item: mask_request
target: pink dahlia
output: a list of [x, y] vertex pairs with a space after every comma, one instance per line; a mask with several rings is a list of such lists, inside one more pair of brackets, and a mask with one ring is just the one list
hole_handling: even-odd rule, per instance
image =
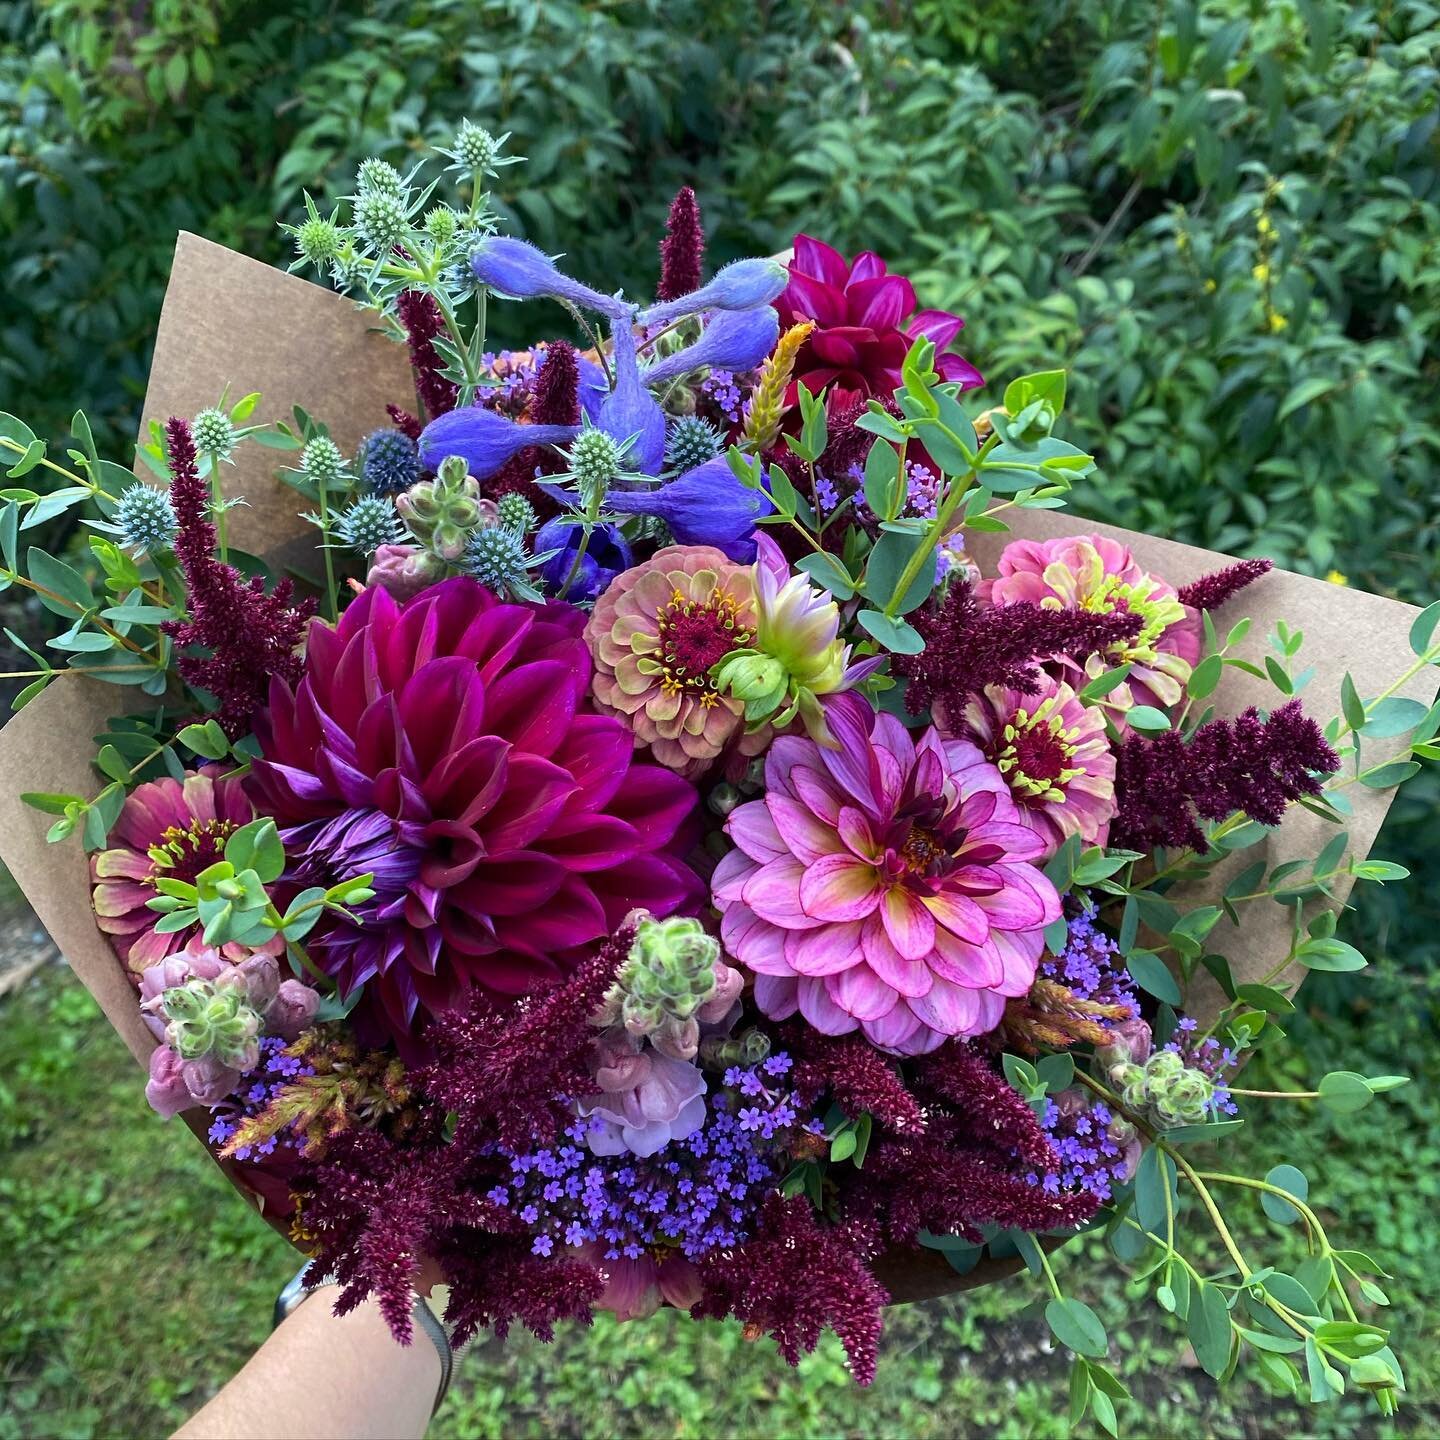
[[[240, 780], [219, 778], [219, 767], [207, 767], [180, 780], [167, 777], [139, 785], [131, 792], [109, 837], [108, 848], [91, 857], [92, 901], [99, 928], [108, 935], [132, 982], [138, 985], [142, 971], [182, 948], [199, 933], [195, 927], [166, 934], [154, 929], [162, 915], [146, 906], [159, 893], [155, 885], [160, 878], [193, 883], [197, 875], [222, 857], [228, 837], [255, 817]], [[221, 951], [226, 959], [239, 962], [255, 952], [249, 947], [229, 945]], [[265, 953], [280, 954], [285, 945], [279, 935], [262, 948]]]
[[743, 753], [755, 754], [765, 745], [765, 732], [744, 735], [744, 703], [721, 693], [709, 676], [711, 668], [732, 650], [751, 644], [756, 626], [754, 569], [731, 562], [721, 551], [708, 546], [671, 546], [618, 576], [599, 597], [584, 633], [595, 662], [594, 697], [601, 712], [620, 716], [633, 733], [636, 747], [648, 747], [655, 760], [690, 777], [700, 773], [738, 735]]
[[308, 637], [305, 672], [297, 690], [277, 680], [255, 730], [262, 749], [247, 783], [260, 810], [277, 818], [288, 854], [287, 882], [296, 889], [372, 872], [376, 894], [359, 912], [360, 925], [328, 917], [305, 942], [310, 954], [347, 992], [366, 986], [357, 1017], [367, 1044], [379, 1033], [407, 1043], [419, 1012], [448, 1010], [474, 988], [511, 998], [567, 973], [637, 905], [664, 916], [695, 896], [698, 882], [680, 859], [681, 832], [696, 803], [692, 787], [668, 770], [633, 762], [631, 735], [617, 719], [586, 712], [592, 670], [578, 610], [503, 603], [463, 576], [442, 582], [402, 606], [379, 587], [366, 590], [333, 627], [315, 622]]
[[[1202, 627], [1197, 611], [1181, 603], [1173, 585], [1142, 570], [1127, 547], [1100, 534], [1043, 541], [1015, 541], [1005, 547], [998, 564], [998, 577], [979, 585], [980, 599], [999, 606], [1027, 599], [1046, 608], [1079, 610], [1107, 614], [1123, 608], [1142, 617], [1143, 627], [1134, 638], [1115, 645], [1104, 655], [1091, 657], [1087, 668], [1091, 677], [1127, 661], [1132, 666], [1127, 682], [1107, 697], [1108, 703], [1128, 709], [1130, 703], [1169, 707], [1179, 702], [1201, 650]], [[1078, 672], [1079, 667], [1068, 661], [1061, 664]]]
[[779, 738], [766, 756], [766, 796], [732, 811], [726, 827], [737, 847], [719, 863], [711, 883], [714, 902], [723, 913], [722, 938], [729, 952], [757, 975], [755, 1001], [767, 1015], [780, 1020], [797, 1011], [817, 1030], [834, 1036], [858, 1029], [875, 1045], [903, 1054], [925, 1053], [952, 1036], [986, 1034], [1000, 1022], [1006, 999], [1028, 993], [1043, 946], [1042, 930], [1060, 914], [1058, 893], [1032, 861], [1043, 855], [1044, 842], [1020, 820], [1003, 775], [969, 743], [943, 740], [932, 727], [916, 742], [895, 717], [876, 713], [857, 695], [833, 700], [827, 711], [836, 748], [796, 736]]
[[831, 405], [837, 408], [872, 396], [887, 397], [900, 388], [902, 361], [915, 340], [926, 336], [936, 344], [936, 368], [943, 379], [969, 390], [985, 383], [979, 371], [961, 356], [945, 353], [965, 324], [961, 318], [943, 310], [918, 310], [915, 291], [908, 278], [888, 274], [885, 261], [872, 252], [861, 252], [852, 263], [830, 245], [803, 234], [795, 236], [788, 286], [776, 302], [782, 331], [808, 320], [816, 325], [797, 355], [785, 403], [795, 405], [799, 382], [814, 394], [831, 386]]
[[1083, 704], [1069, 685], [1046, 676], [1041, 693], [1029, 694], [993, 685], [967, 703], [961, 728], [962, 745], [974, 740], [979, 753], [1000, 771], [1016, 804], [1019, 820], [1043, 838], [1046, 855], [1053, 853], [1068, 835], [1076, 834], [1087, 844], [1105, 844], [1110, 820], [1116, 812], [1115, 785], [1116, 761], [1106, 736], [1103, 712]]

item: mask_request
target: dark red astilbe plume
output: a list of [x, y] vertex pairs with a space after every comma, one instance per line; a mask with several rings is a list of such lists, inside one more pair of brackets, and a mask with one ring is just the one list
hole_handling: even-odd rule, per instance
[[896, 1067], [880, 1052], [857, 1035], [830, 1037], [801, 1024], [786, 1027], [781, 1045], [795, 1060], [792, 1079], [807, 1104], [826, 1093], [852, 1118], [868, 1112], [879, 1126], [899, 1134], [922, 1134], [926, 1123], [919, 1103], [908, 1090]]
[[1028, 694], [1040, 690], [1037, 666], [1047, 659], [1065, 657], [1082, 664], [1086, 659], [1138, 634], [1143, 620], [1124, 608], [1108, 614], [1044, 608], [1030, 601], [980, 608], [968, 579], [954, 584], [940, 606], [929, 604], [910, 619], [926, 643], [920, 654], [892, 657], [892, 668], [909, 681], [905, 704], [914, 714], [936, 706], [952, 717], [959, 717], [969, 697], [990, 685], [1006, 686]]
[[[527, 418], [534, 424], [578, 425], [581, 418], [578, 356], [575, 348], [569, 341], [557, 340], [548, 344], [545, 360], [533, 383], [533, 393]], [[486, 493], [495, 500], [509, 493], [521, 493], [531, 504], [542, 521], [559, 512], [560, 506], [534, 483], [536, 474], [559, 474], [565, 469], [566, 462], [553, 447], [530, 446], [510, 458], [485, 484]]]
[[414, 375], [417, 395], [427, 420], [433, 420], [455, 408], [459, 388], [441, 373], [445, 364], [433, 343], [444, 329], [443, 317], [434, 297], [419, 290], [408, 290], [401, 293], [396, 302], [398, 318], [406, 331], [410, 361]]
[[661, 272], [657, 296], [660, 301], [670, 301], [693, 292], [701, 286], [705, 239], [695, 191], [686, 185], [678, 191], [669, 210], [664, 238], [660, 242]]
[[467, 1012], [453, 1011], [434, 1020], [428, 1036], [438, 1055], [434, 1064], [419, 1074], [418, 1083], [427, 1094], [456, 1116], [455, 1141], [465, 1149], [493, 1140], [518, 1151], [548, 1143], [571, 1118], [560, 1097], [588, 1094], [594, 1089], [588, 1063], [596, 1031], [588, 1024], [633, 942], [634, 926], [623, 926], [562, 983], [503, 1009], [478, 991]]
[[437, 1255], [451, 1287], [444, 1320], [455, 1328], [453, 1342], [458, 1348], [486, 1328], [503, 1340], [513, 1322], [523, 1324], [544, 1341], [552, 1341], [554, 1323], [568, 1319], [590, 1325], [593, 1310], [606, 1286], [599, 1268], [576, 1259], [533, 1255], [530, 1238], [489, 1238], [482, 1248], [463, 1235], [439, 1248]]
[[1018, 1157], [1029, 1165], [1044, 1170], [1055, 1169], [1059, 1161], [1033, 1110], [1007, 1080], [966, 1044], [952, 1041], [920, 1063], [916, 1085], [929, 1090], [953, 1108], [962, 1133]]
[[802, 1352], [813, 1351], [826, 1327], [834, 1330], [844, 1345], [856, 1382], [867, 1386], [874, 1378], [884, 1308], [889, 1298], [866, 1264], [876, 1251], [874, 1232], [865, 1226], [827, 1226], [819, 1222], [805, 1198], [772, 1195], [767, 1201], [751, 1238], [735, 1249], [710, 1255], [699, 1263], [705, 1295], [690, 1311], [695, 1318], [725, 1318], [731, 1315], [772, 1335], [786, 1361], [795, 1366]]
[[346, 1314], [374, 1293], [390, 1329], [402, 1345], [411, 1338], [412, 1281], [423, 1261], [460, 1235], [482, 1254], [488, 1249], [485, 1232], [521, 1230], [514, 1216], [489, 1202], [466, 1180], [470, 1159], [460, 1147], [446, 1144], [441, 1136], [441, 1113], [432, 1109], [427, 1124], [401, 1144], [380, 1130], [360, 1129], [343, 1132], [328, 1146], [322, 1160], [307, 1169], [296, 1182], [303, 1231], [314, 1243], [312, 1275], [334, 1274], [342, 1286], [335, 1313]]
[[1225, 603], [1241, 590], [1271, 570], [1274, 563], [1265, 557], [1242, 560], [1220, 570], [1205, 575], [1181, 588], [1178, 593], [1178, 600], [1184, 605], [1203, 611], [1213, 611]]
[[217, 704], [216, 718], [230, 739], [247, 733], [253, 713], [265, 703], [272, 674], [292, 685], [298, 682], [303, 663], [297, 652], [311, 604], [294, 601], [293, 581], [283, 577], [267, 596], [262, 577], [245, 580], [234, 567], [220, 562], [215, 556], [216, 530], [208, 517], [210, 489], [199, 476], [193, 439], [188, 421], [172, 417], [165, 425], [171, 474], [170, 497], [179, 527], [174, 547], [186, 579], [189, 619], [163, 622], [161, 628], [179, 647], [204, 646], [209, 655], [179, 655], [176, 666], [188, 684], [214, 694]]
[[418, 418], [400, 407], [390, 404], [386, 404], [386, 411], [395, 427], [409, 438], [418, 442], [423, 428]]
[[1219, 821], [1238, 811], [1265, 825], [1278, 825], [1288, 806], [1303, 795], [1315, 796], [1323, 791], [1321, 777], [1339, 769], [1339, 759], [1314, 721], [1305, 715], [1298, 700], [1290, 700], [1263, 719], [1253, 706], [1233, 720], [1215, 719], [1198, 728], [1187, 742], [1174, 730], [1148, 739], [1132, 732], [1117, 751], [1116, 793], [1119, 810], [1111, 829], [1111, 843], [1125, 848], [1188, 847], [1203, 852], [1207, 847], [1197, 818]]

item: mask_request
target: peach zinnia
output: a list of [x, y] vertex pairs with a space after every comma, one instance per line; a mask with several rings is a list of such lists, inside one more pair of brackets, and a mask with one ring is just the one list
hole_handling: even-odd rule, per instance
[[[648, 746], [655, 760], [691, 778], [717, 758], [744, 725], [744, 703], [721, 693], [710, 676], [711, 668], [729, 652], [751, 644], [757, 623], [754, 570], [731, 562], [720, 550], [707, 546], [671, 546], [618, 577], [599, 598], [584, 633], [595, 660], [594, 697], [600, 710], [621, 716], [633, 731], [637, 748]], [[750, 755], [762, 749], [769, 731], [741, 734], [739, 750]]]

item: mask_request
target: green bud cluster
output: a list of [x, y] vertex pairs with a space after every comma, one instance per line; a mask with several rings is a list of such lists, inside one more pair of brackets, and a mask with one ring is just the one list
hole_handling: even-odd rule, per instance
[[444, 204], [433, 208], [425, 215], [424, 226], [427, 233], [442, 245], [449, 244], [457, 237], [462, 219], [455, 211]]
[[195, 1060], [214, 1054], [226, 1066], [242, 1071], [252, 1068], [258, 1059], [258, 1039], [261, 1029], [261, 1016], [248, 1004], [245, 986], [193, 979], [184, 985], [167, 989], [162, 995], [162, 1005], [167, 1021], [167, 1040], [183, 1060]]
[[292, 229], [297, 257], [305, 262], [319, 266], [335, 260], [340, 253], [342, 238], [340, 229], [333, 220], [320, 216], [314, 216], [306, 219]]
[[195, 445], [199, 452], [213, 455], [220, 460], [228, 459], [233, 452], [237, 441], [235, 428], [227, 413], [215, 408], [207, 408], [196, 415], [192, 423], [192, 433]]
[[459, 563], [472, 535], [483, 523], [485, 515], [478, 482], [467, 473], [464, 461], [453, 456], [445, 459], [434, 479], [416, 483], [396, 499], [395, 506], [406, 527], [418, 542], [450, 563]]
[[640, 1037], [667, 1036], [682, 1043], [696, 1030], [695, 1014], [717, 989], [715, 966], [719, 956], [719, 944], [695, 919], [678, 916], [659, 921], [648, 917], [639, 922], [631, 948], [603, 1002], [599, 1020], [602, 1024], [621, 1024], [630, 1034]]
[[1147, 1112], [1162, 1126], [1201, 1124], [1209, 1120], [1216, 1093], [1215, 1082], [1200, 1070], [1188, 1066], [1176, 1051], [1161, 1050], [1152, 1053], [1143, 1065], [1128, 1062], [1112, 1067], [1109, 1074], [1126, 1108], [1137, 1113]]
[[785, 698], [790, 677], [782, 660], [758, 651], [748, 649], [732, 651], [719, 662], [712, 673], [718, 689], [754, 708], [756, 714], [767, 714], [781, 706]]

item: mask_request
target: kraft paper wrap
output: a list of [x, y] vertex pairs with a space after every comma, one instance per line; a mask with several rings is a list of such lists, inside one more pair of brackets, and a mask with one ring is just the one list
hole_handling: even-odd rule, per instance
[[[404, 348], [377, 331], [373, 318], [344, 297], [189, 234], [181, 234], [160, 322], [143, 420], [192, 415], [215, 402], [228, 384], [231, 401], [253, 390], [262, 394], [255, 421], [287, 418], [296, 403], [329, 425], [340, 448], [350, 454], [363, 433], [387, 423], [386, 402], [412, 409], [415, 397]], [[50, 846], [44, 837], [52, 820], [20, 803], [20, 791], [92, 793], [102, 784], [91, 766], [95, 735], [137, 702], [132, 694], [101, 682], [66, 674], [6, 724], [0, 735], [0, 855], [65, 958], [143, 1067], [154, 1044], [119, 962], [92, 919], [86, 858], [75, 841]], [[1317, 672], [1302, 694], [1307, 710], [1322, 724], [1338, 710], [1341, 678], [1348, 670], [1362, 696], [1378, 694], [1414, 662], [1407, 635], [1416, 610], [1407, 604], [1277, 570], [1249, 588], [1230, 608], [1230, 620], [1248, 613], [1255, 623], [1237, 654], [1260, 662], [1277, 619], [1305, 631], [1301, 662]], [[298, 518], [298, 496], [274, 478], [283, 453], [251, 445], [225, 471], [225, 493], [249, 503], [230, 512], [231, 543], [282, 565], [314, 544], [314, 529]], [[972, 554], [987, 575], [1006, 542], [1102, 531], [1130, 546], [1141, 566], [1178, 586], [1229, 563], [1223, 555], [1078, 519], [1063, 511], [1014, 511], [1011, 534], [974, 536]], [[1247, 909], [1244, 934], [1223, 919], [1208, 942], [1227, 955], [1238, 984], [1261, 977], [1289, 947], [1288, 911], [1264, 901]], [[936, 1253], [889, 1255], [880, 1273], [897, 1300], [924, 1299], [983, 1283], [1014, 1270], [1015, 1262], [986, 1261], [962, 1278]], [[1225, 860], [1210, 885], [1222, 888], [1228, 874], [1263, 856], [1268, 865], [1316, 855], [1334, 829], [1327, 822], [1296, 806], [1264, 843]], [[1367, 855], [1394, 793], [1347, 786], [1355, 811], [1347, 826], [1354, 856]], [[1251, 703], [1273, 707], [1277, 692], [1266, 683], [1229, 668], [1215, 701], [1221, 713], [1233, 714]], [[1429, 704], [1440, 680], [1433, 669], [1415, 676], [1397, 693]], [[1401, 748], [1399, 740], [1366, 743], [1371, 763]], [[1186, 893], [1186, 902], [1206, 903], [1213, 891]]]

